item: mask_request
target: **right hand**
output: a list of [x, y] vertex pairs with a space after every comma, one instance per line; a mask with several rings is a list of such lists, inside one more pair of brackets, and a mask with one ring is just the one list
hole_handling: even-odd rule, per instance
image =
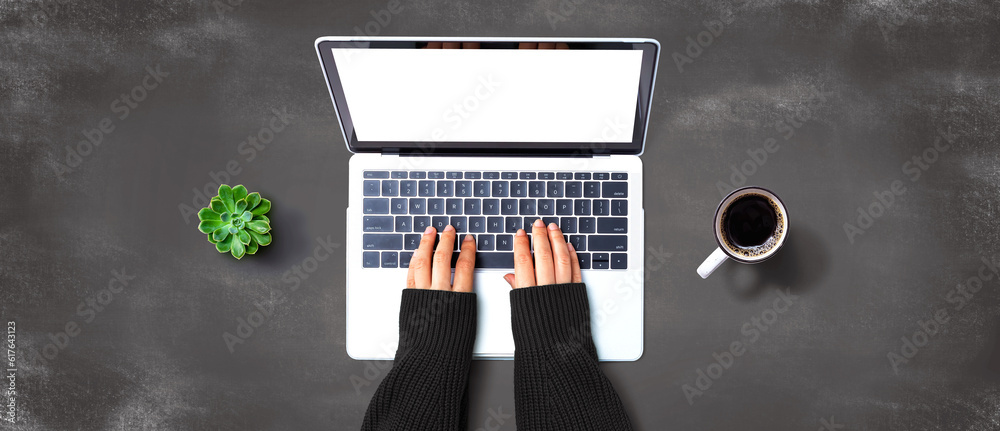
[[520, 288], [552, 284], [571, 283], [581, 283], [582, 279], [579, 261], [575, 250], [571, 244], [567, 244], [561, 231], [556, 224], [552, 223], [547, 227], [541, 219], [537, 219], [532, 226], [532, 240], [534, 248], [534, 260], [532, 257], [526, 233], [523, 229], [519, 229], [514, 238], [514, 258], [515, 272], [504, 275], [504, 279], [514, 288]]

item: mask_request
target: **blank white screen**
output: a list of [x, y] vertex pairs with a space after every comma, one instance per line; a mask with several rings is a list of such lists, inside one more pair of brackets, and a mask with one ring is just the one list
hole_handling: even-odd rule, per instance
[[642, 55], [640, 50], [398, 49], [333, 48], [333, 54], [357, 136], [360, 141], [513, 142], [580, 142], [631, 143], [633, 138]]

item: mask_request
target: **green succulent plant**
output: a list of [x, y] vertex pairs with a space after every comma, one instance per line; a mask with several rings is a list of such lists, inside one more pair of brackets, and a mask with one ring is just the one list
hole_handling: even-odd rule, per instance
[[271, 243], [269, 220], [265, 214], [270, 210], [271, 204], [269, 200], [260, 197], [259, 192], [249, 193], [243, 185], [232, 187], [223, 183], [219, 188], [218, 196], [211, 198], [209, 207], [201, 209], [198, 213], [200, 222], [198, 228], [202, 233], [207, 234], [209, 242], [213, 243], [220, 253], [230, 252], [234, 258], [240, 259], [246, 254], [255, 254], [259, 247], [265, 246]]

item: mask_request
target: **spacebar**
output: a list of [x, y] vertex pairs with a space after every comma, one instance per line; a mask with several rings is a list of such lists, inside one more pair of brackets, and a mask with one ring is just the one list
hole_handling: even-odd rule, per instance
[[514, 266], [513, 252], [476, 252], [475, 258], [476, 256], [475, 268], [513, 268]]

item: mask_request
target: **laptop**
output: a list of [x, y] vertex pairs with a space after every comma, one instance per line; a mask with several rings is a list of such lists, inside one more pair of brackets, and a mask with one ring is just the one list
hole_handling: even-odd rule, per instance
[[[348, 150], [353, 154], [349, 160], [347, 224], [346, 349], [351, 358], [362, 360], [393, 359], [398, 341], [399, 305], [410, 259], [427, 224], [441, 230], [449, 223], [457, 229], [455, 261], [460, 240], [470, 232], [478, 241], [474, 287], [478, 297], [478, 325], [473, 357], [485, 359], [513, 359], [509, 288], [502, 275], [513, 271], [513, 234], [538, 218], [558, 224], [577, 252], [590, 299], [592, 335], [601, 361], [636, 361], [643, 352], [643, 291], [644, 251], [643, 167], [641, 162], [660, 48], [656, 39], [576, 38], [321, 37], [314, 43]], [[423, 318], [434, 319], [433, 309]]]

